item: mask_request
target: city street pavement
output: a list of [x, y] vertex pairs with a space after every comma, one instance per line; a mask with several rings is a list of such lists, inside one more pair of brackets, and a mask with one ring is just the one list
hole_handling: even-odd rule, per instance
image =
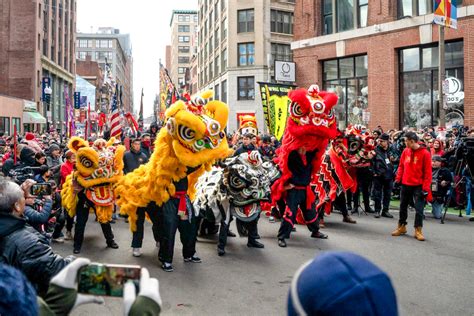
[[[396, 219], [375, 219], [371, 216], [361, 215], [356, 225], [342, 223], [341, 214], [333, 214], [326, 219], [327, 228], [322, 230], [330, 236], [328, 240], [311, 239], [305, 226], [298, 226], [286, 248], [279, 248], [275, 237], [280, 223], [270, 223], [262, 216], [258, 229], [266, 249], [247, 249], [245, 238], [230, 238], [225, 257], [217, 257], [215, 240], [201, 240], [197, 246], [199, 256], [204, 260], [202, 264], [184, 263], [181, 256], [179, 236], [176, 241], [177, 247], [174, 258], [174, 273], [163, 272], [158, 264], [157, 251], [152, 236], [150, 224], [146, 223], [143, 255], [139, 258], [132, 257], [130, 245], [131, 237], [127, 224], [121, 218], [113, 227], [120, 250], [107, 249], [99, 225], [90, 218], [86, 232], [86, 237], [81, 255], [95, 261], [110, 263], [137, 264], [148, 268], [152, 276], [159, 279], [164, 315], [285, 315], [288, 290], [293, 274], [300, 265], [324, 250], [345, 250], [352, 251], [369, 258], [389, 274], [396, 289], [400, 315], [474, 315], [474, 223], [450, 214], [444, 226], [427, 215], [424, 229], [426, 241], [421, 243], [413, 238], [413, 212], [409, 219], [409, 234], [402, 237], [393, 237], [389, 234], [396, 226]], [[106, 298], [104, 306], [80, 306], [72, 315], [122, 315], [122, 300], [115, 298]], [[62, 255], [72, 255], [72, 243], [68, 241], [63, 245], [53, 244], [54, 249]]]

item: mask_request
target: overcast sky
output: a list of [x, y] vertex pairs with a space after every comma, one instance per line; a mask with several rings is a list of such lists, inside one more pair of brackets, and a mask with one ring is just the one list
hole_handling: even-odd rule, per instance
[[77, 32], [91, 33], [91, 27], [94, 32], [100, 27], [112, 27], [120, 29], [120, 33], [127, 33], [131, 35], [134, 63], [134, 105], [137, 110], [140, 103], [140, 95], [142, 87], [144, 88], [144, 107], [145, 117], [153, 114], [153, 100], [159, 89], [159, 58], [165, 64], [165, 46], [170, 43], [170, 29], [169, 25], [172, 9], [188, 9], [197, 10], [198, 0], [176, 0], [172, 1], [162, 0], [77, 0]]

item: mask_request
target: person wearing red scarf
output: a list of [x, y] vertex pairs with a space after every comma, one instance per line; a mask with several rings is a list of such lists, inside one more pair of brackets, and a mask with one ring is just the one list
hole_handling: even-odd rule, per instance
[[[66, 177], [72, 173], [74, 169], [76, 159], [75, 154], [71, 151], [67, 151], [65, 155], [66, 159], [66, 161], [61, 165], [60, 170], [60, 189], [62, 189], [62, 185], [63, 185], [66, 179]], [[69, 216], [68, 212], [65, 212], [66, 220], [66, 234], [65, 239], [68, 240], [72, 240], [73, 238], [72, 234], [72, 230], [74, 223], [74, 219]]]

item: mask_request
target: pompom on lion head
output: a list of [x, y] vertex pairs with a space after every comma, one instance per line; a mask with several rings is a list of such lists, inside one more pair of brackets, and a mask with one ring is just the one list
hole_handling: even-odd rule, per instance
[[291, 101], [289, 108], [289, 118], [287, 127], [290, 133], [295, 137], [307, 137], [334, 138], [337, 134], [336, 118], [332, 109], [337, 103], [338, 98], [336, 94], [319, 90], [318, 85], [311, 85], [309, 89], [297, 89], [289, 92], [289, 98]]
[[212, 91], [208, 91], [186, 102], [180, 100], [174, 103], [165, 113], [166, 119], [166, 130], [169, 136], [172, 140], [172, 146], [177, 158], [186, 166], [195, 167], [200, 165], [206, 162], [227, 157], [230, 153], [224, 130], [227, 124], [228, 114], [228, 108], [226, 104], [218, 100], [209, 100], [213, 95]]
[[97, 139], [91, 147], [86, 140], [79, 137], [72, 137], [68, 143], [68, 147], [76, 156], [76, 165], [75, 178], [82, 187], [88, 188], [110, 184], [114, 184], [123, 175], [123, 155], [125, 150], [124, 146], [120, 145], [116, 147], [113, 146], [115, 138], [111, 138], [108, 142], [103, 139]]

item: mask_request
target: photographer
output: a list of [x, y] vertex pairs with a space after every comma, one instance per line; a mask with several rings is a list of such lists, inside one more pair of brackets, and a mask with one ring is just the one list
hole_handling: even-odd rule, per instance
[[450, 188], [453, 181], [453, 178], [450, 171], [442, 165], [444, 161], [442, 157], [438, 155], [434, 155], [432, 158], [432, 181], [431, 188], [433, 197], [432, 206], [432, 212], [433, 216], [437, 219], [441, 219], [444, 206], [446, 198]]
[[0, 263], [5, 263], [17, 268], [24, 273], [30, 282], [38, 288], [40, 294], [44, 294], [52, 277], [58, 273], [68, 264], [72, 261], [73, 257], [63, 258], [53, 252], [47, 239], [28, 224], [24, 216], [25, 210], [25, 195], [20, 186], [11, 181], [0, 181]]
[[52, 207], [52, 200], [50, 195], [41, 196], [39, 197], [31, 194], [30, 189], [36, 182], [32, 180], [26, 180], [21, 186], [24, 193], [25, 201], [25, 209], [24, 214], [26, 221], [40, 233], [45, 234], [46, 230], [45, 226], [48, 222], [51, 213]]
[[62, 164], [60, 147], [56, 144], [53, 143], [49, 148], [49, 155], [46, 160], [47, 160], [47, 164], [50, 169], [52, 173], [52, 178], [58, 185], [60, 181], [60, 169]]

